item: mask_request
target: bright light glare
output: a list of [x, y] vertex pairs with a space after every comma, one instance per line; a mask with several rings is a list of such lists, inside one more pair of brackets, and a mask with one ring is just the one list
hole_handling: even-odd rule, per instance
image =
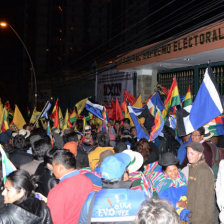
[[0, 26], [2, 27], [6, 27], [7, 25], [7, 23], [5, 22], [0, 22]]

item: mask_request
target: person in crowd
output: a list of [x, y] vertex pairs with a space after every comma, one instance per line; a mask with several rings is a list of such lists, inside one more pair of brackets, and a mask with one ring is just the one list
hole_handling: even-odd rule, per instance
[[[213, 155], [212, 150], [208, 143], [205, 140], [204, 142], [205, 129], [204, 127], [200, 127], [200, 128], [191, 133], [192, 142], [196, 142], [201, 143], [204, 149], [203, 152], [206, 163], [210, 166], [208, 167], [212, 167], [212, 159]], [[183, 169], [188, 163], [188, 158], [187, 155], [184, 161], [181, 166]]]
[[76, 141], [70, 141], [66, 143], [65, 144], [63, 148], [63, 149], [67, 149], [68, 150], [72, 153], [73, 153], [75, 157], [77, 156], [77, 152], [78, 142]]
[[[130, 223], [133, 221], [136, 214], [142, 202], [148, 198], [144, 192], [145, 191], [140, 191], [130, 190], [131, 182], [125, 178], [128, 178], [127, 167], [131, 161], [131, 157], [126, 153], [119, 153], [114, 155], [109, 156], [104, 159], [100, 167], [101, 176], [103, 184], [103, 189], [96, 193], [92, 192], [88, 197], [82, 208], [82, 210], [79, 219], [79, 224], [84, 224], [88, 223], [88, 216], [91, 222], [107, 222], [126, 223]], [[93, 205], [90, 207], [90, 203]]]
[[46, 204], [42, 201], [34, 197], [33, 193], [35, 186], [35, 182], [34, 178], [31, 178], [28, 172], [24, 170], [18, 170], [9, 174], [7, 177], [2, 194], [4, 198], [4, 206], [0, 210], [0, 223], [5, 224], [11, 223], [30, 224], [51, 224], [52, 222], [50, 212]]
[[54, 176], [61, 181], [49, 192], [47, 200], [47, 204], [50, 209], [51, 214], [54, 224], [63, 224], [61, 223], [71, 224], [78, 223], [79, 216], [82, 206], [86, 199], [89, 193], [93, 190], [93, 186], [91, 180], [85, 176], [79, 173], [79, 172], [76, 168], [76, 163], [74, 155], [70, 151], [66, 150], [57, 150], [53, 156], [52, 164]]
[[13, 150], [9, 152], [9, 157], [12, 162], [17, 168], [21, 168], [22, 165], [32, 162], [34, 158], [33, 157], [31, 154], [27, 153], [26, 142], [25, 137], [23, 135], [17, 134], [13, 139]]
[[0, 152], [0, 207], [3, 205], [4, 199], [2, 195], [2, 193], [4, 186], [3, 179], [2, 164], [2, 155]]
[[192, 142], [188, 143], [187, 148], [187, 154], [188, 160], [190, 164], [189, 169], [189, 175], [187, 187], [187, 192], [188, 204], [187, 208], [191, 211], [190, 223], [197, 224], [209, 224], [213, 223], [214, 203], [214, 176], [211, 169], [205, 161], [203, 152], [204, 148], [202, 144], [198, 142]]
[[181, 137], [182, 141], [182, 143], [178, 150], [177, 154], [177, 158], [178, 158], [180, 162], [178, 163], [181, 165], [185, 159], [186, 158], [187, 152], [186, 147], [188, 143], [192, 141], [191, 138], [190, 134], [189, 134], [185, 136], [183, 136]]
[[189, 215], [189, 211], [190, 210], [186, 209], [187, 205], [187, 186], [184, 174], [178, 169], [179, 161], [172, 152], [167, 152], [160, 155], [159, 161], [152, 164], [147, 165], [144, 174], [150, 178], [155, 189], [159, 197], [170, 201], [177, 211], [180, 216], [180, 220], [184, 221], [188, 221]]
[[12, 137], [12, 130], [9, 129], [4, 132], [0, 133], [0, 144], [5, 145], [3, 144], [9, 143], [9, 141]]
[[40, 193], [46, 197], [47, 197], [49, 192], [58, 182], [53, 173], [53, 169], [52, 165], [53, 155], [58, 149], [57, 147], [53, 147], [52, 149], [48, 149], [45, 154], [44, 157], [44, 161], [41, 163], [39, 165], [35, 173], [35, 175], [39, 177], [37, 183], [37, 185], [36, 192]]
[[84, 136], [82, 138], [82, 143], [78, 145], [78, 148], [80, 149], [77, 149], [87, 153], [88, 155], [93, 149], [94, 151], [95, 145], [95, 144], [92, 137], [91, 131], [91, 127], [90, 125], [86, 125], [84, 129]]
[[33, 160], [30, 162], [22, 165], [20, 168], [23, 169], [27, 170], [30, 174], [31, 175], [35, 173], [39, 165], [43, 162], [44, 158], [46, 152], [52, 148], [52, 147], [50, 143], [49, 139], [41, 139], [37, 141], [34, 144], [32, 149], [34, 160]]
[[137, 144], [135, 152], [136, 151], [143, 155], [144, 160], [142, 168], [139, 170], [143, 171], [144, 169], [144, 165], [146, 165], [150, 163], [152, 163], [158, 160], [158, 150], [154, 143], [152, 142], [148, 142], [146, 139], [142, 138], [142, 140], [141, 138]]
[[152, 199], [145, 201], [142, 205], [136, 216], [134, 224], [177, 224], [179, 223], [179, 219], [178, 215], [175, 210], [175, 209], [168, 201], [161, 199], [156, 199], [152, 198]]
[[108, 133], [103, 132], [99, 132], [98, 135], [97, 139], [98, 145], [95, 149], [88, 154], [89, 163], [89, 167], [90, 165], [91, 169], [95, 169], [99, 161], [100, 155], [103, 151], [108, 150], [114, 151], [113, 147], [110, 146], [110, 141]]
[[219, 169], [216, 182], [216, 193], [217, 203], [220, 211], [219, 218], [221, 223], [224, 223], [224, 160], [221, 160], [219, 165]]

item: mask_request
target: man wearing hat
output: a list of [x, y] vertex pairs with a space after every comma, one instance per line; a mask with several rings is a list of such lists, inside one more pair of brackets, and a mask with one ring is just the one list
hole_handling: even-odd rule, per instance
[[187, 154], [188, 160], [190, 164], [189, 169], [189, 176], [187, 188], [188, 208], [192, 213], [190, 219], [190, 223], [195, 224], [209, 224], [213, 223], [214, 201], [214, 176], [210, 168], [205, 161], [203, 153], [204, 148], [201, 143], [195, 142], [190, 142], [187, 146]]
[[126, 169], [132, 160], [130, 154], [121, 152], [107, 157], [102, 161], [100, 168], [101, 176], [103, 184], [103, 189], [96, 193], [90, 193], [85, 203], [82, 208], [79, 219], [79, 224], [84, 224], [93, 222], [100, 223], [104, 222], [123, 223], [130, 223], [134, 220], [138, 210], [140, 208], [142, 201], [149, 199], [143, 191], [137, 191], [129, 189], [132, 182], [124, 181], [123, 177], [127, 170]]

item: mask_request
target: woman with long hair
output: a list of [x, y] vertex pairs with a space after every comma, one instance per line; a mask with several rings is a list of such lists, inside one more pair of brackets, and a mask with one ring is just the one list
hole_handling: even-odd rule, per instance
[[28, 172], [24, 170], [18, 170], [9, 174], [4, 185], [4, 189], [2, 195], [4, 198], [4, 206], [0, 210], [0, 223], [4, 224], [6, 223], [35, 224], [51, 224], [52, 222], [49, 210], [44, 202], [34, 197], [35, 182], [35, 178], [30, 176]]

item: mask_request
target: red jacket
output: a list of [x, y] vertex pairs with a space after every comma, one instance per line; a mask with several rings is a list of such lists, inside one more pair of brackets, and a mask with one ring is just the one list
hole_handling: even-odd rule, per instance
[[80, 213], [82, 206], [86, 199], [89, 193], [93, 191], [93, 185], [90, 179], [85, 176], [81, 174], [76, 175], [68, 178], [62, 181], [52, 189], [49, 193], [47, 200], [47, 204], [50, 210], [52, 218], [54, 224], [74, 224], [78, 223]]

